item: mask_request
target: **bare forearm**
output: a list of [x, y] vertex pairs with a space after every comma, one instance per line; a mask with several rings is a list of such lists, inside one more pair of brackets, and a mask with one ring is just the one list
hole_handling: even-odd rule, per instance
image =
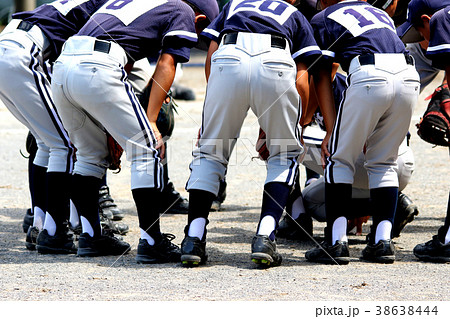
[[163, 53], [157, 63], [156, 69], [154, 74], [152, 78], [153, 81], [149, 99], [147, 114], [148, 118], [151, 123], [156, 123], [157, 118], [162, 105], [165, 98], [173, 82], [175, 76], [176, 64], [174, 57], [171, 54]]
[[212, 40], [210, 43], [210, 44], [207, 55], [205, 65], [205, 71], [206, 81], [208, 81], [210, 75], [211, 67], [211, 57], [213, 53], [217, 50], [219, 46], [218, 43]]

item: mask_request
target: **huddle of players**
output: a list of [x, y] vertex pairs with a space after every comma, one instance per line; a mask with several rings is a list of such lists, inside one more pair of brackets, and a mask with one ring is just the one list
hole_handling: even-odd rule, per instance
[[[387, 14], [363, 2], [320, 1], [323, 11], [312, 19], [311, 24], [287, 1], [230, 1], [219, 15], [215, 0], [162, 0], [149, 3], [144, 0], [110, 1], [92, 0], [71, 1], [63, 0], [40, 7], [32, 12], [17, 14], [0, 36], [0, 48], [8, 62], [14, 56], [24, 56], [27, 76], [33, 78], [31, 90], [45, 103], [38, 112], [50, 114], [45, 123], [57, 128], [58, 142], [46, 140], [46, 134], [36, 132], [43, 124], [30, 123], [34, 117], [19, 109], [22, 102], [4, 92], [23, 92], [22, 83], [0, 83], [2, 101], [37, 137], [39, 149], [34, 164], [37, 178], [48, 181], [46, 211], [34, 218], [42, 228], [37, 237], [37, 250], [42, 253], [76, 253], [81, 256], [118, 255], [128, 252], [131, 246], [117, 238], [102, 234], [98, 214], [98, 190], [107, 167], [106, 130], [124, 148], [131, 163], [132, 192], [137, 208], [141, 233], [136, 260], [141, 263], [175, 262], [181, 260], [185, 266], [193, 266], [206, 261], [206, 228], [209, 209], [219, 189], [233, 145], [226, 145], [218, 151], [203, 141], [210, 139], [230, 140], [237, 137], [247, 110], [251, 106], [268, 138], [268, 171], [258, 229], [252, 243], [252, 261], [264, 265], [280, 265], [282, 257], [276, 250], [275, 233], [298, 172], [297, 156], [301, 153], [300, 134], [297, 128], [300, 114], [299, 105], [306, 111], [309, 88], [308, 72], [313, 75], [327, 134], [321, 147], [325, 166], [326, 240], [321, 246], [307, 251], [306, 258], [313, 262], [347, 264], [349, 257], [346, 235], [346, 206], [351, 197], [354, 163], [361, 150], [365, 149], [371, 196], [375, 208], [373, 235], [363, 253], [363, 260], [386, 263], [395, 262], [395, 249], [390, 236], [396, 206], [398, 183], [395, 167], [398, 147], [406, 134], [419, 89], [418, 75]], [[171, 243], [174, 236], [160, 232], [158, 196], [162, 182], [162, 160], [164, 156], [164, 143], [156, 125], [156, 117], [173, 80], [176, 63], [188, 61], [190, 48], [197, 44], [197, 35], [208, 25], [203, 35], [210, 41], [206, 65], [208, 83], [203, 122], [199, 142], [191, 167], [192, 173], [187, 186], [190, 197], [188, 220], [181, 249]], [[125, 77], [129, 64], [142, 58], [159, 56], [146, 113], [142, 108]], [[416, 256], [449, 258], [448, 227], [450, 216], [446, 217], [446, 224], [432, 241], [415, 248]], [[334, 108], [331, 85], [333, 60], [349, 73], [347, 89], [337, 115]], [[70, 197], [80, 215], [82, 230], [77, 249], [64, 224], [68, 217], [67, 204]], [[440, 42], [433, 51], [439, 62], [445, 61], [445, 36], [437, 37], [432, 27], [432, 38]], [[409, 6], [417, 6], [429, 15], [430, 0], [413, 0]], [[252, 70], [260, 72], [261, 76], [249, 82], [236, 76]], [[410, 9], [408, 18], [427, 39], [430, 30], [418, 24]], [[226, 107], [216, 104], [226, 92], [235, 92], [237, 100], [224, 102]], [[387, 101], [385, 86], [376, 81], [385, 76], [394, 90]], [[46, 61], [54, 62], [51, 85], [48, 76]], [[73, 148], [71, 142], [77, 147], [77, 160], [72, 171]], [[289, 142], [283, 147], [270, 142], [278, 138]], [[247, 90], [261, 94], [261, 98], [245, 96]], [[61, 185], [71, 185], [71, 193], [63, 192]], [[364, 130], [355, 123], [367, 118]], [[384, 1], [389, 9], [397, 1]], [[5, 68], [17, 70], [17, 66], [7, 64]], [[63, 33], [57, 25], [67, 26]], [[219, 122], [233, 127], [218, 126]], [[17, 50], [28, 51], [18, 55]]]

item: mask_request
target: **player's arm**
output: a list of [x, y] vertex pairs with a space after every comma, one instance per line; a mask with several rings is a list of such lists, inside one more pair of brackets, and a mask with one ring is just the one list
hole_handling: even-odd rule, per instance
[[211, 57], [214, 52], [218, 49], [219, 45], [216, 41], [212, 40], [211, 39], [206, 59], [205, 66], [205, 71], [206, 81], [208, 81], [210, 73], [211, 67]]
[[330, 154], [328, 148], [328, 143], [331, 136], [336, 118], [336, 113], [334, 105], [334, 99], [332, 91], [331, 77], [332, 69], [330, 68], [320, 68], [315, 74], [314, 78], [315, 86], [317, 94], [317, 99], [319, 103], [320, 109], [324, 119], [324, 123], [326, 128], [327, 133], [323, 140], [321, 148], [322, 150], [322, 166], [325, 167], [326, 159]]
[[306, 64], [301, 62], [296, 62], [297, 68], [296, 87], [300, 96], [302, 109], [302, 114], [306, 113], [309, 100], [310, 90], [309, 83], [309, 79], [308, 68]]
[[157, 141], [156, 149], [160, 148], [160, 157], [164, 159], [164, 142], [156, 124], [158, 115], [166, 96], [169, 91], [175, 77], [176, 65], [176, 61], [173, 55], [168, 53], [162, 53], [157, 63], [154, 74], [152, 78], [153, 82], [151, 91], [150, 93], [147, 114], [150, 124], [155, 134]]

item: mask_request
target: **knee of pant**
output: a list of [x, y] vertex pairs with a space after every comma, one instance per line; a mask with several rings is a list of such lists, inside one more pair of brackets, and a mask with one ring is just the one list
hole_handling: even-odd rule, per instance
[[49, 151], [49, 149], [45, 147], [46, 148], [38, 148], [34, 159], [33, 162], [35, 165], [43, 167], [48, 167], [50, 154]]
[[103, 177], [106, 172], [107, 163], [100, 164], [96, 164], [87, 162], [85, 162], [81, 159], [77, 158], [73, 172], [74, 174], [78, 174], [84, 176], [92, 176], [100, 179], [103, 178]]
[[136, 160], [131, 163], [131, 189], [142, 188], [157, 188], [159, 189], [163, 187], [163, 166], [159, 159], [152, 158], [145, 160]]

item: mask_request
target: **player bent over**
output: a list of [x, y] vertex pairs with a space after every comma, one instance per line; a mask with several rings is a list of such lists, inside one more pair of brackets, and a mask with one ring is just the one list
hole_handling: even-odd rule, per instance
[[[450, 83], [450, 35], [449, 31], [450, 25], [450, 2], [439, 0], [412, 0], [408, 5], [408, 12], [407, 21], [397, 29], [397, 32], [404, 42], [417, 41], [425, 39], [429, 42], [426, 55], [432, 62], [434, 67], [445, 70], [446, 74], [447, 83]], [[450, 192], [447, 208], [447, 213], [444, 225], [440, 227], [437, 234], [428, 242], [417, 245], [414, 249], [415, 256], [421, 260], [435, 262], [450, 262]]]
[[77, 32], [89, 18], [106, 0], [59, 0], [41, 6], [32, 11], [16, 13], [0, 35], [0, 72], [6, 75], [0, 78], [0, 98], [15, 117], [30, 130], [37, 141], [38, 148], [33, 162], [30, 166], [30, 188], [32, 200], [33, 225], [28, 228], [26, 243], [28, 249], [37, 249], [41, 253], [67, 254], [76, 252], [72, 237], [68, 232], [67, 221], [69, 217], [69, 194], [75, 150], [71, 142], [53, 102], [50, 87], [50, 71], [49, 66], [58, 56], [65, 40]]
[[[321, 65], [330, 64], [319, 72], [328, 74], [319, 78], [317, 85], [319, 103], [324, 117], [327, 133], [322, 144], [322, 152], [325, 163], [325, 198], [327, 225], [325, 232], [325, 240], [320, 246], [307, 251], [305, 257], [312, 262], [335, 264], [348, 264], [350, 260], [348, 246], [346, 213], [350, 204], [356, 161], [362, 150], [365, 154], [366, 167], [369, 178], [370, 197], [373, 204], [373, 233], [362, 254], [362, 258], [369, 261], [383, 263], [393, 263], [395, 259], [395, 248], [391, 239], [391, 233], [398, 195], [398, 178], [395, 170], [399, 146], [405, 138], [419, 93], [419, 77], [414, 67], [413, 59], [408, 55], [402, 42], [396, 35], [394, 23], [387, 13], [362, 1], [352, 1], [320, 0], [324, 10], [314, 16], [311, 22], [318, 42], [324, 53]], [[331, 65], [333, 61], [339, 63], [344, 71], [348, 73], [348, 86], [336, 117], [331, 88]]]
[[[95, 256], [121, 253], [128, 244], [117, 241], [113, 242], [101, 235], [97, 206], [100, 183], [108, 164], [107, 159], [108, 153], [106, 131], [123, 147], [131, 164], [131, 187], [137, 210], [141, 235], [136, 258], [137, 262], [148, 263], [180, 261], [180, 249], [171, 242], [173, 235], [161, 233], [159, 224], [160, 210], [159, 199], [162, 183], [162, 160], [164, 156], [163, 142], [156, 125], [157, 116], [173, 80], [177, 62], [189, 61], [190, 49], [197, 44], [196, 26], [201, 31], [218, 13], [217, 3], [213, 0], [157, 0], [153, 1], [141, 0], [118, 1], [110, 0], [94, 14], [77, 35], [69, 38], [55, 64], [52, 85], [55, 102], [70, 136], [77, 148], [77, 161], [74, 168], [73, 186], [74, 190], [72, 199], [82, 217], [82, 233], [79, 240], [78, 256]], [[147, 114], [145, 113], [128, 81], [125, 66], [146, 57], [159, 58], [154, 75]]]
[[321, 53], [313, 37], [311, 26], [300, 12], [286, 1], [273, 0], [252, 2], [235, 0], [228, 3], [221, 13], [203, 33], [207, 37], [211, 40], [206, 62], [207, 90], [203, 113], [203, 121], [197, 148], [193, 151], [193, 160], [190, 166], [191, 173], [187, 186], [189, 193], [189, 207], [188, 222], [181, 248], [181, 259], [183, 264], [188, 266], [197, 265], [206, 261], [206, 229], [210, 207], [219, 191], [220, 182], [224, 177], [230, 156], [249, 108], [254, 112], [261, 127], [267, 133], [267, 144], [271, 154], [267, 161], [267, 176], [264, 188], [260, 221], [253, 241], [251, 258], [255, 263], [276, 266], [281, 263], [281, 255], [276, 251], [275, 232], [296, 175], [298, 164], [297, 159], [302, 150], [297, 123], [300, 117], [299, 97], [302, 103], [307, 103], [309, 88], [307, 67], [313, 59], [318, 57]]

